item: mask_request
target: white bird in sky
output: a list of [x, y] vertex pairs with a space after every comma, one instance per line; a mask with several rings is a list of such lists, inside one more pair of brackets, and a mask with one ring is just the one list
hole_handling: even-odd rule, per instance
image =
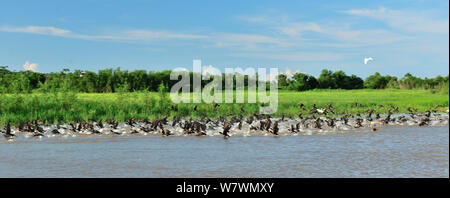
[[364, 58], [364, 64], [366, 64], [370, 61], [373, 61], [373, 58], [371, 57], [367, 57], [369, 58]]

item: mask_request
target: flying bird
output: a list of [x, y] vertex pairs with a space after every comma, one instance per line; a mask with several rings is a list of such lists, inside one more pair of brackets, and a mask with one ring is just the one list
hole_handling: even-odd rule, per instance
[[371, 57], [367, 57], [369, 58], [364, 58], [364, 64], [366, 64], [370, 61], [373, 61], [373, 58]]

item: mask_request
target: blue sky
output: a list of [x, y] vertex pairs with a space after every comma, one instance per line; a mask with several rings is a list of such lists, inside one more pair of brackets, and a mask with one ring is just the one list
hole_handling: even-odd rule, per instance
[[[403, 76], [407, 71], [419, 76], [449, 75], [449, 5], [447, 0], [439, 1], [430, 0], [422, 1], [399, 0], [393, 1], [265, 1], [257, 0], [235, 1], [103, 1], [99, 0], [59, 1], [2, 1], [0, 8], [0, 65], [7, 65], [13, 70], [24, 70], [24, 62], [35, 63], [39, 72], [57, 72], [65, 68], [97, 71], [99, 69], [120, 67], [129, 70], [142, 69], [156, 71], [181, 67], [192, 68], [192, 59], [201, 59], [204, 65], [210, 65], [222, 69], [226, 67], [278, 67], [280, 71], [297, 71], [318, 75], [322, 69], [342, 70], [349, 74], [354, 74], [365, 77], [376, 72], [399, 76]], [[365, 57], [373, 57], [375, 60], [366, 65], [362, 62]]]

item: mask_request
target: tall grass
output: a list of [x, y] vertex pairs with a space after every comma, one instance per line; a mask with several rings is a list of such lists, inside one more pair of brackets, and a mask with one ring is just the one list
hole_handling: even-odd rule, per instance
[[[10, 121], [14, 123], [24, 122], [37, 119], [42, 120], [52, 120], [66, 123], [81, 120], [114, 120], [123, 121], [130, 118], [141, 119], [149, 119], [178, 116], [189, 117], [197, 117], [206, 116], [212, 118], [239, 115], [247, 116], [259, 110], [259, 104], [252, 104], [222, 103], [217, 109], [213, 109], [212, 104], [198, 104], [188, 103], [177, 104], [172, 110], [172, 103], [164, 87], [158, 92], [128, 92], [124, 89], [115, 93], [77, 93], [62, 90], [43, 93], [17, 94], [0, 94], [0, 126]], [[399, 107], [399, 111], [406, 113], [408, 107], [416, 108], [422, 112], [433, 108], [438, 105], [442, 106], [439, 110], [443, 111], [448, 109], [449, 103], [448, 91], [412, 90], [401, 90], [391, 89], [381, 90], [366, 89], [362, 90], [314, 90], [301, 92], [279, 91], [278, 96], [279, 100], [278, 109], [274, 116], [279, 116], [283, 115], [296, 117], [301, 112], [297, 104], [302, 103], [306, 105], [307, 110], [302, 113], [306, 116], [314, 103], [319, 107], [323, 107], [328, 104], [333, 105], [337, 114], [352, 113], [363, 113], [370, 107], [381, 113], [386, 113], [389, 105]], [[362, 109], [354, 106], [355, 102], [362, 104]], [[197, 111], [192, 110], [197, 105]], [[240, 112], [242, 107], [245, 112]]]

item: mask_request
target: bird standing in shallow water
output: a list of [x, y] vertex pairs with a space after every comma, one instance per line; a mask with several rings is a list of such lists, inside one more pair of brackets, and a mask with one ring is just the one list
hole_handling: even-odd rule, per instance
[[224, 135], [225, 138], [228, 138], [229, 137], [229, 133], [228, 135], [230, 128], [231, 130], [231, 125], [229, 123], [225, 123], [223, 127], [223, 132], [220, 134]]
[[356, 119], [356, 124], [355, 128], [359, 128], [363, 126], [362, 125], [363, 119], [359, 118]]
[[196, 136], [204, 136], [207, 134], [205, 132], [198, 130], [196, 132]]
[[167, 136], [171, 135], [171, 131], [165, 128], [162, 128], [161, 133], [163, 136]]
[[35, 128], [39, 133], [43, 133], [44, 131], [38, 124], [38, 120], [35, 120]]
[[279, 128], [278, 127], [278, 121], [274, 121], [276, 122], [274, 123], [272, 128], [272, 132], [274, 135], [278, 135]]
[[313, 126], [318, 129], [322, 129], [321, 122], [322, 120], [319, 118], [317, 118], [314, 122], [315, 125]]
[[291, 131], [293, 133], [295, 133], [296, 132], [294, 127], [295, 126], [291, 124], [290, 132]]
[[9, 141], [13, 141], [13, 139], [15, 136], [15, 135], [11, 133], [11, 129], [10, 122], [7, 123], [7, 124], [5, 133], [3, 134], [6, 140]]
[[328, 120], [324, 120], [326, 121], [328, 126], [332, 128], [336, 127], [335, 126], [335, 119], [333, 118], [329, 118]]
[[100, 120], [98, 124], [99, 127], [101, 128], [105, 127], [104, 126], [102, 122], [102, 120]]
[[61, 134], [57, 129], [53, 129], [51, 132], [52, 134], [57, 135]]
[[423, 118], [421, 118], [419, 124], [419, 126], [424, 126], [429, 124], [427, 123], [431, 120], [427, 117]]

